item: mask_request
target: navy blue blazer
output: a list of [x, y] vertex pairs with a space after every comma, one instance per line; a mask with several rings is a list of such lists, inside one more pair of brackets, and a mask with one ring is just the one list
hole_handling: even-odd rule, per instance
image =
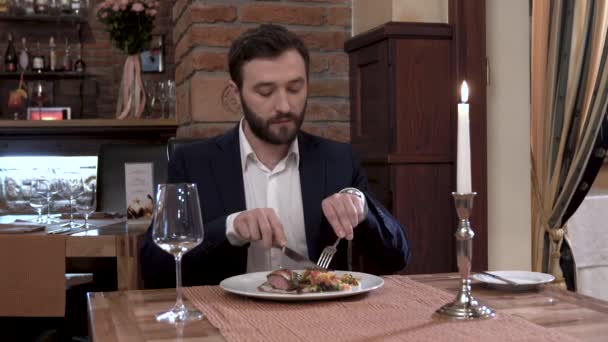
[[[197, 184], [202, 211], [205, 234], [203, 243], [184, 255], [182, 262], [182, 278], [184, 286], [205, 285], [215, 285], [225, 278], [246, 272], [247, 251], [248, 245], [237, 247], [230, 244], [225, 235], [226, 217], [232, 213], [246, 210], [246, 205], [240, 156], [238, 124], [235, 128], [220, 136], [180, 146], [175, 152], [169, 163], [168, 182], [191, 182]], [[300, 159], [299, 167], [307, 243], [310, 260], [317, 260], [324, 246], [334, 243], [336, 238], [332, 228], [322, 213], [321, 203], [323, 199], [347, 187], [355, 187], [365, 193], [369, 209], [367, 217], [354, 231], [355, 242], [366, 260], [371, 259], [384, 268], [380, 271], [385, 274], [392, 273], [402, 269], [407, 265], [410, 254], [404, 229], [396, 220], [368, 191], [367, 179], [350, 145], [329, 140], [301, 132], [298, 136]], [[145, 288], [175, 287], [175, 268], [173, 256], [161, 250], [151, 239], [151, 227], [146, 233], [140, 253], [142, 274]], [[331, 264], [332, 269], [347, 269], [346, 243], [343, 239]]]

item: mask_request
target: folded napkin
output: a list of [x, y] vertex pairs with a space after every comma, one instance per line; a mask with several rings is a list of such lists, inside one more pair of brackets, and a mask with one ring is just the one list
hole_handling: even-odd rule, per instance
[[0, 234], [18, 234], [34, 232], [41, 231], [45, 229], [44, 225], [35, 224], [15, 223], [10, 223], [6, 224], [0, 224]]

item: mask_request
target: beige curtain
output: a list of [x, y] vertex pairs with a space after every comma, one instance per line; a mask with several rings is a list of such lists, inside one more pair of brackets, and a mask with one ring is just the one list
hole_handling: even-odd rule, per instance
[[563, 280], [559, 266], [560, 250], [563, 239], [567, 237], [567, 230], [562, 219], [584, 171], [598, 133], [607, 105], [608, 76], [606, 35], [608, 28], [608, 0], [532, 0], [531, 77], [532, 105], [531, 122], [532, 201], [532, 266], [534, 271], [547, 271], [555, 275], [558, 282]]

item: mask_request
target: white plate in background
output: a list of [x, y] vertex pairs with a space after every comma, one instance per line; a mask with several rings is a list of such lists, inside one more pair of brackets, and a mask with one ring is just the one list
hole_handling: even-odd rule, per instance
[[536, 288], [539, 285], [552, 282], [555, 278], [553, 275], [545, 273], [527, 271], [507, 270], [502, 271], [488, 271], [488, 272], [513, 281], [518, 283], [518, 285], [514, 285], [508, 284], [499, 279], [492, 277], [488, 275], [479, 273], [472, 275], [473, 279], [480, 281], [491, 287], [502, 289], [515, 289], [520, 290]]

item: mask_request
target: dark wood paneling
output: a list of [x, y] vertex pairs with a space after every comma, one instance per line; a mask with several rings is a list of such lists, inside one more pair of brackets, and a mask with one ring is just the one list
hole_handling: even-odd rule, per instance
[[450, 96], [441, 96], [450, 94], [453, 83], [450, 73], [450, 41], [446, 40], [405, 39], [391, 41], [394, 51], [395, 58], [399, 58], [399, 62], [394, 64], [393, 73], [395, 80], [395, 113], [400, 113], [395, 118], [396, 127], [395, 148], [394, 153], [398, 154], [448, 156], [452, 155], [452, 144], [450, 140], [452, 129], [452, 122], [451, 107], [455, 106]]
[[355, 66], [350, 68], [351, 88], [351, 113], [353, 113], [351, 123], [351, 138], [356, 150], [363, 152], [371, 152], [385, 154], [389, 152], [390, 133], [379, 137], [376, 132], [389, 132], [389, 118], [387, 114], [389, 110], [388, 85], [385, 81], [388, 74], [387, 65], [388, 61], [387, 50], [387, 41], [363, 48], [348, 62]]
[[452, 175], [454, 171], [452, 164], [437, 164], [423, 165], [391, 165], [391, 172], [393, 180], [393, 213], [400, 222], [404, 224], [409, 238], [412, 252], [412, 259], [410, 264], [404, 272], [408, 274], [429, 273], [436, 273], [448, 270], [456, 270], [455, 263], [454, 234], [457, 225], [451, 193], [453, 188]]

